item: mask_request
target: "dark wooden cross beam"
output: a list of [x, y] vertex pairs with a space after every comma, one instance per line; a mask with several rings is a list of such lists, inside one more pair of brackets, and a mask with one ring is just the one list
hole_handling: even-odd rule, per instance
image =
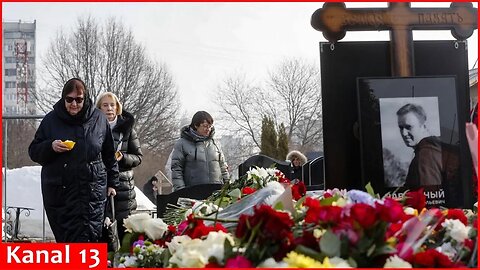
[[328, 2], [323, 5], [323, 8], [317, 10], [312, 14], [311, 23], [312, 27], [319, 31], [322, 31], [325, 38], [331, 42], [335, 42], [342, 39], [348, 31], [385, 30], [390, 30], [392, 66], [392, 75], [405, 77], [414, 75], [413, 62], [413, 45], [412, 30], [451, 30], [452, 34], [456, 39], [465, 40], [473, 34], [474, 29], [477, 29], [477, 8], [473, 8], [472, 3], [452, 3], [449, 8], [411, 8], [408, 2], [389, 3], [388, 8], [359, 9], [347, 9], [344, 3], [332, 3]]

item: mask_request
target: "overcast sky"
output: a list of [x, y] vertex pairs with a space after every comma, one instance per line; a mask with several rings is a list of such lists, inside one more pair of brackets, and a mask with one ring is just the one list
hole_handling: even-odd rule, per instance
[[[138, 41], [146, 47], [147, 51], [156, 61], [165, 63], [169, 68], [179, 89], [182, 107], [189, 115], [198, 110], [217, 111], [212, 101], [213, 93], [219, 83], [227, 76], [235, 73], [242, 72], [252, 79], [258, 81], [264, 80], [269, 70], [274, 68], [283, 59], [289, 57], [299, 57], [311, 61], [319, 66], [319, 54], [318, 43], [325, 40], [321, 33], [311, 28], [310, 21], [312, 13], [324, 4], [320, 3], [2, 3], [2, 15], [4, 21], [37, 21], [37, 65], [41, 65], [43, 57], [50, 41], [61, 27], [65, 30], [71, 29], [79, 15], [90, 15], [101, 20], [113, 16], [119, 18], [132, 30]], [[388, 31], [351, 32], [341, 41], [372, 40], [388, 40]], [[414, 40], [429, 39], [452, 40], [451, 31], [414, 31]], [[473, 66], [477, 59], [478, 45], [478, 29], [469, 40], [469, 69]], [[347, 7], [387, 7], [385, 3], [347, 3]], [[433, 7], [448, 7], [450, 3], [412, 3], [412, 7], [426, 6]]]

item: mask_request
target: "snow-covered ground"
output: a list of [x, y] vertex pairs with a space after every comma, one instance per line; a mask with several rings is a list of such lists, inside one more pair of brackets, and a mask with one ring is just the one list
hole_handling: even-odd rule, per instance
[[[45, 221], [45, 239], [50, 240], [55, 239], [49, 225], [48, 220], [44, 214], [40, 180], [41, 166], [29, 166], [20, 168], [8, 170], [6, 177], [2, 177], [2, 181], [7, 181], [1, 184], [4, 197], [2, 200], [2, 228], [4, 227], [3, 221], [9, 216], [4, 213], [4, 205], [11, 206], [35, 208], [31, 211], [29, 216], [26, 216], [23, 211], [20, 217], [20, 226], [19, 234], [28, 237], [42, 239], [44, 235], [43, 224]], [[156, 207], [143, 193], [143, 192], [135, 186], [137, 204], [138, 204], [137, 210], [145, 210], [154, 211]], [[2, 240], [4, 240], [4, 231], [2, 230]], [[4, 168], [1, 172], [4, 173]]]

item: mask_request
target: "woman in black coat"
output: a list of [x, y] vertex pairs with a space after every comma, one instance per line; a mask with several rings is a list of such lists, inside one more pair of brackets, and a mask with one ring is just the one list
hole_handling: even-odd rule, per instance
[[290, 161], [290, 165], [289, 174], [285, 176], [289, 179], [294, 182], [299, 181], [303, 181], [302, 168], [302, 167], [307, 161], [307, 157], [300, 152], [295, 150], [293, 150], [287, 154], [286, 159], [288, 161]]
[[136, 132], [133, 127], [135, 121], [133, 115], [122, 109], [122, 106], [117, 96], [114, 93], [106, 92], [99, 95], [96, 105], [105, 113], [112, 129], [112, 134], [115, 141], [115, 146], [117, 158], [120, 174], [119, 178], [120, 182], [115, 199], [115, 211], [116, 217], [119, 227], [119, 236], [121, 240], [124, 234], [123, 219], [127, 217], [137, 208], [133, 168], [141, 164], [143, 155], [141, 149], [139, 140]]
[[[54, 105], [53, 110], [44, 117], [29, 148], [29, 155], [32, 160], [42, 165], [41, 180], [43, 202], [50, 226], [54, 234], [56, 242], [97, 242], [101, 238], [104, 215], [104, 210], [107, 194], [115, 196], [115, 189], [118, 185], [118, 166], [114, 156], [114, 144], [109, 125], [105, 115], [99, 110], [95, 108], [83, 81], [73, 77], [63, 87], [61, 99]], [[75, 145], [71, 148], [63, 142], [67, 140], [74, 141]]]

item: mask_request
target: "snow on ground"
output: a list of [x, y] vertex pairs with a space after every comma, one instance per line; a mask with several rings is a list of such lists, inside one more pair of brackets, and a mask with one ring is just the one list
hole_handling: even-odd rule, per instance
[[[23, 211], [20, 217], [20, 226], [19, 234], [32, 238], [43, 238], [43, 222], [45, 222], [45, 236], [46, 240], [51, 240], [54, 238], [47, 219], [44, 214], [40, 180], [41, 166], [28, 166], [20, 168], [7, 170], [7, 177], [2, 177], [2, 181], [7, 181], [2, 183], [3, 191], [7, 190], [5, 196], [2, 201], [2, 227], [3, 229], [3, 220], [5, 220], [4, 205], [13, 206], [35, 208], [31, 211], [29, 216], [26, 216]], [[150, 211], [154, 211], [156, 207], [143, 193], [143, 192], [135, 186], [137, 204], [138, 204], [137, 210]], [[4, 233], [2, 229], [2, 240], [4, 239]], [[1, 172], [4, 173], [4, 168]]]

